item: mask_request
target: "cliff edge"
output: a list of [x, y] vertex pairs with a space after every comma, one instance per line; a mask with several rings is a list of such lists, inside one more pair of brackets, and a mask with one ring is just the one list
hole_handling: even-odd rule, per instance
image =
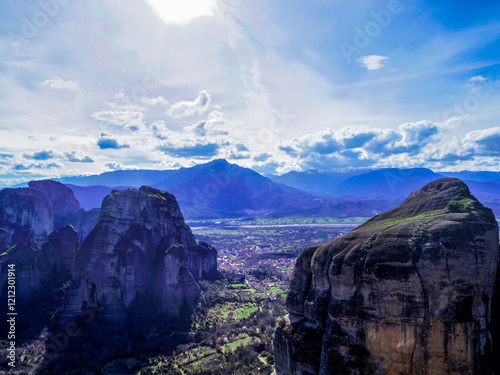
[[289, 313], [276, 329], [274, 344], [277, 374], [492, 374], [492, 359], [491, 310], [499, 259], [498, 225], [492, 212], [471, 195], [467, 186], [460, 180], [447, 178], [433, 182], [414, 192], [398, 207], [373, 218], [351, 232], [323, 245], [304, 249], [297, 260], [286, 303]]

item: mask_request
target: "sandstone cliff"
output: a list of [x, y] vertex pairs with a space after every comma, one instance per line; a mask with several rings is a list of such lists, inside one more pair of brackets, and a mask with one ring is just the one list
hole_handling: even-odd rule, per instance
[[67, 281], [71, 278], [71, 270], [73, 266], [73, 259], [79, 248], [78, 235], [72, 226], [67, 226], [50, 234], [47, 242], [43, 243], [40, 250], [34, 247], [32, 243], [28, 241], [21, 241], [15, 244], [0, 254], [0, 294], [5, 293], [8, 270], [8, 264], [14, 264], [16, 272], [16, 293], [19, 300], [27, 304], [39, 293], [41, 289], [49, 289], [59, 285]]
[[197, 242], [184, 220], [174, 196], [162, 191], [143, 186], [138, 191], [130, 189], [113, 192], [103, 200], [100, 220], [87, 237], [76, 257], [72, 283], [65, 304], [61, 310], [62, 318], [78, 314], [82, 309], [99, 306], [103, 308], [103, 313], [108, 319], [120, 321], [133, 302], [141, 301], [150, 305], [158, 305], [160, 309], [173, 317], [178, 316], [183, 308], [192, 309], [200, 290], [196, 282], [202, 278], [209, 278], [215, 275], [217, 266], [216, 259], [216, 250], [206, 244]]
[[413, 193], [399, 207], [375, 217], [351, 232], [324, 245], [304, 249], [297, 260], [287, 299], [288, 315], [277, 328], [274, 342], [277, 374], [491, 374], [492, 359], [491, 312], [497, 269], [499, 262], [498, 227], [493, 214], [473, 197], [464, 183], [456, 179], [443, 179], [431, 183]]
[[56, 277], [63, 282], [67, 281], [71, 279], [76, 255], [79, 251], [80, 245], [79, 237], [77, 232], [73, 226], [67, 225], [54, 232], [49, 235], [48, 241], [42, 244], [41, 254], [38, 262], [40, 266], [49, 277]]
[[[46, 193], [38, 189], [28, 188], [9, 189], [0, 190], [0, 226], [5, 230], [11, 234], [12, 245], [22, 240], [44, 241], [53, 230], [53, 222], [54, 218], [52, 204]], [[31, 234], [26, 232], [32, 232]]]
[[[0, 277], [1, 293], [2, 297], [7, 295], [7, 286], [8, 264], [14, 264], [16, 272], [16, 297], [20, 300], [29, 300], [33, 295], [40, 288], [45, 275], [43, 271], [39, 266], [37, 261], [39, 253], [29, 242], [21, 241], [10, 248], [0, 255], [0, 268], [1, 272]], [[6, 301], [6, 296], [4, 300]]]
[[33, 181], [29, 182], [29, 187], [43, 191], [52, 203], [53, 219], [53, 228], [57, 230], [67, 225], [73, 225], [79, 234], [81, 244], [99, 220], [100, 213], [100, 209], [95, 209], [87, 211], [80, 207], [80, 203], [76, 198], [72, 190], [62, 183], [50, 180], [41, 180], [39, 181]]
[[72, 219], [77, 212], [80, 211], [80, 205], [78, 201], [75, 197], [73, 191], [62, 183], [51, 180], [42, 180], [38, 181], [32, 181], [28, 184], [30, 188], [37, 189], [45, 192], [47, 196], [52, 203], [54, 220], [54, 229], [58, 229], [66, 225], [71, 223]]

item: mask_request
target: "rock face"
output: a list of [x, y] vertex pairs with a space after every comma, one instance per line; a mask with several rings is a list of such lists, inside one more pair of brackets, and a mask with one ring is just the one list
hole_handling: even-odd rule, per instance
[[68, 225], [50, 234], [47, 242], [43, 243], [39, 263], [47, 275], [56, 275], [61, 279], [66, 281], [71, 278], [76, 256], [78, 254], [80, 247], [79, 237], [77, 232], [73, 226]]
[[443, 179], [431, 183], [410, 195], [399, 207], [375, 217], [351, 232], [324, 245], [304, 249], [297, 260], [287, 299], [288, 315], [277, 328], [274, 342], [277, 374], [492, 374], [491, 306], [499, 303], [493, 300], [499, 255], [498, 227], [493, 214], [473, 197], [464, 183], [456, 179]]
[[174, 317], [178, 316], [183, 308], [192, 308], [200, 291], [197, 281], [203, 278], [209, 278], [215, 275], [217, 266], [216, 259], [216, 250], [204, 243], [197, 242], [184, 220], [174, 196], [162, 191], [143, 186], [139, 191], [130, 189], [113, 192], [103, 200], [100, 220], [85, 240], [76, 258], [71, 289], [62, 312], [62, 317], [73, 316], [90, 307], [101, 307], [105, 316], [111, 320], [121, 320], [124, 314], [133, 302], [141, 301], [145, 303], [158, 305], [165, 312]]
[[40, 254], [29, 242], [22, 241], [16, 244], [0, 255], [0, 264], [1, 268], [0, 283], [2, 287], [2, 291], [6, 296], [8, 267], [9, 264], [14, 264], [16, 272], [16, 295], [19, 300], [29, 300], [32, 296], [42, 286], [42, 281], [46, 275], [36, 262]]
[[0, 280], [0, 286], [4, 286], [6, 282], [9, 264], [14, 264], [16, 271], [16, 292], [19, 297], [29, 301], [41, 288], [48, 287], [67, 281], [71, 278], [71, 272], [73, 265], [74, 258], [79, 248], [78, 234], [73, 227], [67, 226], [50, 234], [47, 241], [42, 244], [41, 250], [36, 249], [30, 241], [20, 241], [0, 255], [0, 267], [1, 271]]
[[30, 188], [37, 189], [45, 192], [47, 196], [52, 203], [54, 220], [54, 229], [58, 229], [65, 225], [69, 224], [72, 220], [72, 218], [80, 209], [80, 205], [78, 201], [75, 197], [73, 191], [62, 183], [51, 180], [43, 180], [39, 181], [32, 181], [28, 184]]
[[52, 203], [53, 217], [53, 228], [57, 230], [69, 224], [75, 227], [79, 235], [81, 244], [99, 220], [100, 214], [100, 209], [95, 209], [87, 211], [80, 207], [80, 203], [76, 198], [72, 190], [62, 183], [50, 180], [42, 180], [40, 181], [33, 181], [29, 182], [29, 188], [36, 189], [43, 191]]
[[0, 191], [0, 226], [11, 234], [14, 245], [21, 240], [26, 240], [27, 234], [21, 232], [26, 231], [33, 231], [33, 240], [42, 241], [46, 240], [48, 235], [53, 231], [53, 224], [54, 218], [52, 204], [46, 193], [38, 189], [30, 188], [19, 188], [15, 189], [4, 189]]

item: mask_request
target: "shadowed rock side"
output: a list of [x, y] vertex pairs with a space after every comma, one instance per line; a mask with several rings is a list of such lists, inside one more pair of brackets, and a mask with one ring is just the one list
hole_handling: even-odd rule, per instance
[[431, 183], [410, 195], [399, 207], [375, 217], [351, 232], [324, 245], [304, 249], [297, 260], [287, 299], [288, 316], [280, 323], [276, 331], [274, 344], [277, 374], [491, 374], [492, 358], [491, 311], [497, 268], [499, 261], [498, 226], [493, 214], [472, 196], [464, 183], [456, 179], [442, 179]]
[[139, 191], [130, 189], [113, 192], [103, 200], [100, 220], [83, 243], [80, 251], [76, 257], [73, 277], [65, 303], [61, 310], [62, 318], [76, 315], [86, 308], [98, 307], [103, 309], [103, 314], [110, 320], [121, 321], [128, 308], [135, 302], [156, 306], [172, 317], [177, 317], [184, 308], [192, 309], [200, 292], [197, 281], [201, 279], [215, 276], [217, 267], [216, 250], [203, 242], [197, 242], [184, 220], [174, 196], [166, 192], [143, 186]]
[[78, 234], [72, 226], [66, 226], [52, 233], [48, 237], [48, 241], [42, 244], [41, 250], [36, 249], [33, 244], [28, 241], [21, 241], [11, 247], [0, 255], [0, 295], [6, 295], [7, 286], [6, 288], [8, 269], [8, 265], [11, 264], [15, 265], [16, 275], [16, 293], [18, 300], [31, 301], [41, 289], [46, 289], [67, 281], [71, 278], [71, 270], [73, 266], [74, 258], [78, 251], [80, 246], [78, 238]]
[[[10, 242], [14, 245], [22, 240], [42, 242], [46, 240], [48, 235], [53, 231], [53, 210], [52, 203], [49, 199], [46, 193], [38, 189], [30, 188], [20, 188], [14, 189], [8, 188], [0, 191], [0, 226], [11, 235]], [[10, 243], [4, 245], [8, 247]]]

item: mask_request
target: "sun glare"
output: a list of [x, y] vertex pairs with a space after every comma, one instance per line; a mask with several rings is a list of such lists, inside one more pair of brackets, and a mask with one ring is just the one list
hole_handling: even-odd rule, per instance
[[212, 15], [216, 6], [216, 0], [147, 0], [147, 3], [152, 7], [155, 12], [166, 24], [173, 23], [186, 23], [197, 17]]

